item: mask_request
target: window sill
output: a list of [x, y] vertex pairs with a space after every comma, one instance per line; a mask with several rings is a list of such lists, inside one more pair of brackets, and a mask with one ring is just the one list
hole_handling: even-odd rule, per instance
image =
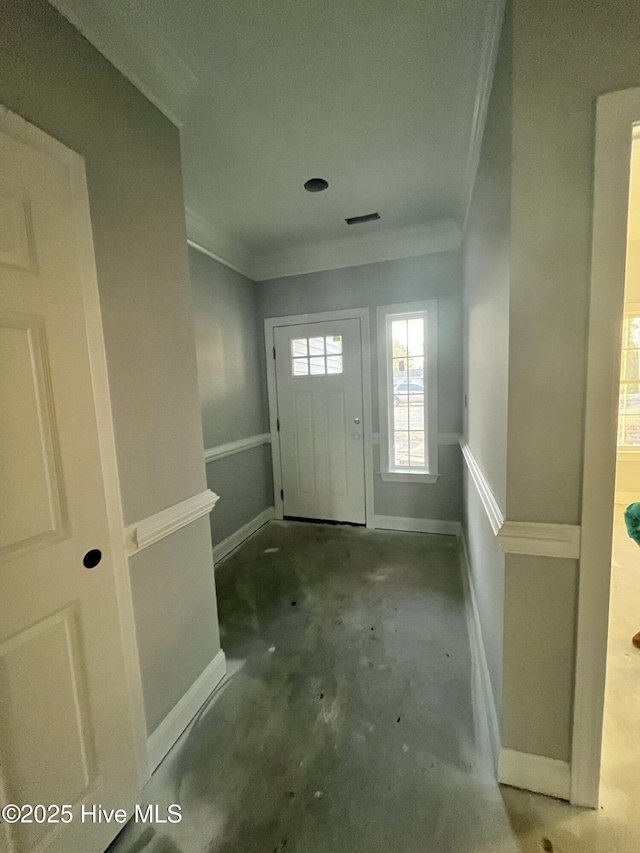
[[425, 472], [419, 471], [380, 471], [379, 473], [383, 482], [410, 482], [424, 484], [432, 484], [436, 483], [439, 477], [438, 473]]

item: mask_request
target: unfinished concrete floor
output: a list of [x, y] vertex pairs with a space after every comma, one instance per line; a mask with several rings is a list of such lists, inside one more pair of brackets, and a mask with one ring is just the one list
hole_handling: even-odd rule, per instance
[[270, 523], [215, 570], [223, 645], [227, 656], [228, 677], [169, 754], [145, 789], [143, 803], [180, 803], [184, 818], [179, 825], [127, 826], [110, 849], [112, 853], [346, 853], [514, 853], [638, 850], [639, 846], [622, 846], [605, 816], [514, 789], [500, 789], [494, 779], [469, 646], [457, 542], [452, 537], [377, 531], [325, 525]]

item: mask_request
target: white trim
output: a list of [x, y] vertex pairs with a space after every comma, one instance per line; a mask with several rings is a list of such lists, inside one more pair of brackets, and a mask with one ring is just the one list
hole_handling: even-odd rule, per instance
[[78, 154], [8, 110], [0, 106], [0, 130], [16, 139], [57, 159], [69, 168], [72, 202], [76, 216], [77, 249], [81, 278], [90, 368], [93, 391], [111, 551], [113, 566], [127, 689], [138, 783], [141, 789], [148, 779], [146, 744], [147, 735], [133, 605], [128, 565], [123, 545], [124, 524], [104, 339], [84, 159]]
[[463, 587], [465, 596], [465, 606], [471, 651], [473, 677], [478, 689], [474, 693], [473, 700], [474, 717], [477, 730], [482, 734], [486, 732], [493, 767], [497, 774], [498, 760], [501, 747], [500, 729], [488, 665], [480, 618], [467, 545], [463, 529], [458, 536]]
[[363, 396], [364, 473], [365, 479], [365, 510], [366, 524], [368, 528], [374, 527], [374, 507], [372, 418], [373, 414], [372, 397], [369, 308], [359, 308], [264, 319], [269, 416], [271, 435], [271, 449], [274, 491], [275, 519], [283, 519], [281, 459], [277, 423], [278, 417], [275, 361], [273, 357], [274, 339], [274, 329], [279, 326], [300, 325], [308, 323], [352, 319], [360, 320]]
[[460, 444], [469, 473], [475, 485], [494, 533], [505, 554], [521, 554], [576, 559], [580, 557], [581, 527], [576, 525], [515, 521], [506, 520], [489, 483], [476, 460], [466, 439], [461, 436]]
[[505, 0], [489, 0], [480, 59], [480, 65], [471, 131], [468, 146], [458, 216], [464, 233], [466, 229], [480, 156], [488, 108], [504, 18]]
[[615, 496], [615, 504], [620, 505], [626, 508], [628, 506], [632, 503], [639, 502], [640, 500], [640, 492], [634, 492], [616, 491]]
[[207, 449], [204, 455], [206, 463], [212, 462], [271, 442], [271, 435], [268, 433], [252, 436]]
[[568, 762], [556, 759], [506, 748], [501, 748], [498, 767], [498, 781], [502, 784], [543, 794], [565, 800], [569, 800], [570, 792], [570, 766]]
[[439, 478], [439, 473], [432, 473], [422, 470], [411, 470], [401, 471], [397, 470], [391, 471], [386, 471], [383, 469], [377, 472], [384, 482], [403, 482], [421, 484], [436, 484]]
[[375, 515], [373, 526], [377, 529], [393, 530], [400, 531], [459, 536], [461, 529], [461, 522], [458, 521], [435, 519], [409, 518]]
[[496, 537], [505, 522], [504, 515], [494, 495], [490, 484], [486, 478], [475, 458], [468, 443], [464, 437], [460, 437], [460, 446], [471, 477], [475, 485], [489, 520], [493, 532]]
[[454, 220], [446, 219], [417, 224], [401, 228], [380, 230], [324, 242], [315, 243], [259, 255], [255, 258], [253, 279], [259, 281], [336, 269], [459, 249], [461, 245], [461, 232]]
[[185, 207], [187, 235], [187, 243], [194, 249], [216, 260], [253, 281], [253, 267], [251, 250], [241, 241], [231, 237], [221, 229], [215, 226], [194, 211]]
[[633, 125], [640, 121], [640, 87], [601, 96], [597, 102], [596, 118], [591, 275], [587, 361], [585, 422], [582, 481], [582, 544], [578, 590], [578, 613], [573, 722], [571, 803], [595, 808], [598, 803], [607, 650], [616, 453], [616, 429], [622, 318], [624, 311], [624, 294], [630, 167]]
[[275, 511], [274, 507], [268, 507], [257, 516], [234, 532], [229, 536], [213, 547], [213, 554], [214, 566], [218, 564], [232, 552], [266, 524], [275, 518]]
[[[436, 483], [438, 476], [438, 399], [437, 395], [438, 375], [438, 303], [436, 299], [424, 301], [378, 306], [376, 310], [377, 322], [378, 408], [380, 436], [380, 476], [385, 481]], [[399, 315], [421, 317], [424, 322], [424, 353], [427, 365], [427, 370], [424, 380], [425, 391], [424, 410], [426, 466], [423, 470], [405, 471], [391, 468], [389, 447], [393, 428], [394, 408], [392, 404], [393, 388], [393, 375], [390, 369], [391, 339], [391, 324], [394, 317]]]
[[150, 736], [147, 741], [147, 753], [150, 772], [154, 772], [189, 724], [207, 701], [226, 674], [226, 661], [224, 653], [221, 649], [214, 658]]
[[137, 553], [203, 516], [211, 512], [219, 499], [218, 495], [208, 489], [201, 493], [191, 497], [148, 518], [140, 521], [128, 527], [125, 532], [125, 540], [129, 556]]
[[578, 559], [580, 555], [580, 545], [581, 531], [580, 526], [544, 523], [505, 521], [497, 534], [497, 538], [505, 553], [555, 557], [571, 559]]
[[50, 0], [53, 6], [75, 27], [141, 92], [171, 121], [180, 128], [191, 91], [200, 83], [197, 77], [162, 34], [156, 24], [144, 11], [139, 3], [133, 3], [126, 0], [111, 0], [107, 3], [96, 0]]

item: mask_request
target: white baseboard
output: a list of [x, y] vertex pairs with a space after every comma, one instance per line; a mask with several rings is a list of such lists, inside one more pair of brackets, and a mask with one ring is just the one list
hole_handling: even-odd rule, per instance
[[223, 678], [226, 672], [226, 662], [224, 653], [221, 649], [214, 658], [147, 740], [147, 749], [149, 768], [149, 772], [153, 773], [197, 713]]
[[543, 794], [565, 800], [569, 800], [571, 783], [570, 766], [568, 762], [539, 755], [522, 752], [507, 748], [502, 748], [500, 752], [498, 772], [498, 781], [503, 784]]
[[218, 544], [213, 549], [213, 554], [214, 564], [218, 563], [258, 530], [266, 523], [275, 518], [275, 507], [269, 507], [263, 511], [256, 517], [244, 525]]
[[[475, 670], [480, 694], [479, 698], [482, 706], [479, 710], [488, 729], [489, 744], [494, 770], [498, 770], [498, 763], [501, 747], [500, 727], [492, 689], [481, 625], [466, 542], [462, 532], [459, 537], [461, 568], [465, 599], [468, 629], [470, 638], [472, 664]], [[479, 724], [484, 721], [478, 720]]]
[[459, 535], [461, 528], [461, 523], [457, 521], [434, 519], [406, 518], [391, 516], [382, 516], [376, 515], [374, 518], [374, 528], [379, 529], [450, 535], [455, 536]]

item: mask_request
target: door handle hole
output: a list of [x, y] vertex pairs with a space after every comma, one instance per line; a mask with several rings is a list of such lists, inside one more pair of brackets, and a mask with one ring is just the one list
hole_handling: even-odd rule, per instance
[[98, 549], [90, 549], [84, 556], [83, 560], [83, 564], [85, 568], [91, 569], [95, 567], [100, 563], [102, 556], [102, 552]]

